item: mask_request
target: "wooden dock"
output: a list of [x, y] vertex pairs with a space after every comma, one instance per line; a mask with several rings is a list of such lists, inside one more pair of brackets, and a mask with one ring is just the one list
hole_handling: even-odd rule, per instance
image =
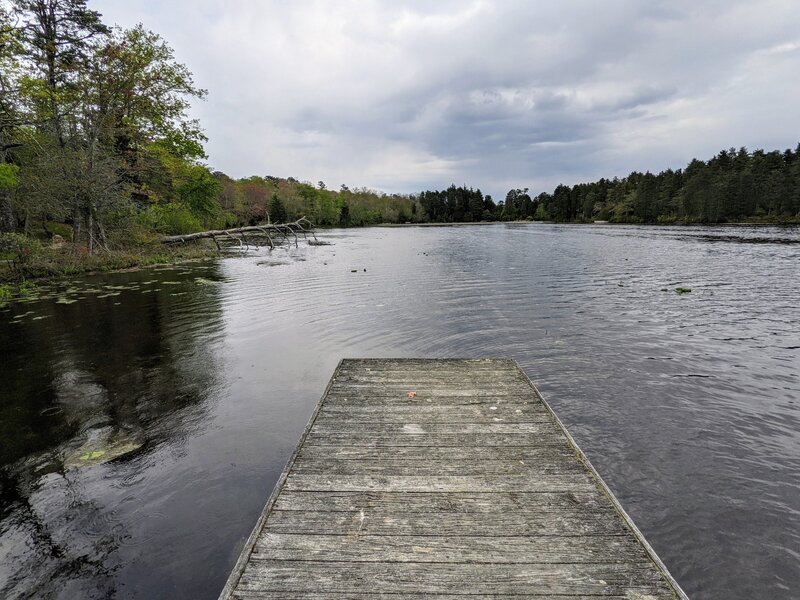
[[221, 594], [221, 600], [288, 599], [340, 600], [389, 598], [498, 600], [592, 598], [646, 600], [687, 598], [523, 371], [511, 360], [358, 359], [341, 361]]

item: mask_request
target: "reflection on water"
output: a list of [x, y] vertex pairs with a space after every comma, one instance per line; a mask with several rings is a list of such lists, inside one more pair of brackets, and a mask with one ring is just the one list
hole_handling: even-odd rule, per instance
[[[94, 277], [67, 289], [44, 290], [51, 298], [14, 306], [6, 311], [15, 323], [2, 319], [4, 399], [0, 422], [2, 469], [0, 505], [2, 509], [0, 587], [5, 595], [27, 597], [108, 597], [119, 587], [115, 574], [142, 550], [125, 546], [140, 544], [142, 529], [151, 529], [166, 516], [147, 507], [148, 491], [142, 484], [163, 446], [179, 452], [182, 442], [204, 422], [219, 374], [215, 352], [222, 330], [218, 288], [193, 285], [199, 271], [218, 277], [217, 267], [182, 270], [147, 271], [148, 282], [139, 274], [112, 274], [102, 288], [94, 286]], [[166, 490], [153, 490], [154, 499]]]
[[[0, 596], [56, 598], [215, 598], [338, 359], [356, 356], [509, 356], [517, 359], [536, 382], [692, 598], [793, 598], [800, 584], [800, 304], [800, 231], [775, 228], [661, 228], [608, 226], [494, 225], [460, 228], [397, 228], [328, 232], [325, 237], [335, 245], [260, 252], [216, 262], [95, 277], [45, 290], [40, 299], [0, 309], [2, 396], [0, 407]], [[675, 294], [676, 287], [692, 288], [691, 294]]]

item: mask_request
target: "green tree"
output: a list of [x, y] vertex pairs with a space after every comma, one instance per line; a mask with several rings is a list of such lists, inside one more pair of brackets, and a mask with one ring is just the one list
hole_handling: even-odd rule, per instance
[[0, 5], [0, 233], [12, 231], [16, 227], [11, 200], [11, 189], [17, 185], [18, 166], [11, 164], [11, 152], [21, 145], [19, 134], [23, 119], [17, 90], [20, 74], [20, 58], [22, 51], [20, 32], [14, 25], [11, 13], [4, 5]]
[[503, 212], [502, 216], [503, 220], [514, 220], [518, 218], [519, 214], [518, 203], [519, 205], [519, 199], [523, 191], [519, 189], [511, 189], [506, 195]]
[[285, 223], [287, 220], [287, 212], [284, 204], [276, 193], [273, 194], [269, 204], [269, 214], [271, 222], [276, 223]]
[[49, 126], [50, 133], [56, 137], [60, 146], [66, 145], [64, 121], [72, 115], [76, 107], [78, 96], [78, 78], [84, 71], [97, 41], [109, 33], [108, 27], [102, 23], [100, 13], [88, 8], [86, 0], [12, 0], [21, 23], [21, 36], [33, 74], [27, 80], [27, 93], [38, 119]]
[[340, 212], [340, 218], [339, 225], [345, 227], [349, 226], [351, 224], [350, 211], [349, 203], [345, 200], [342, 204]]

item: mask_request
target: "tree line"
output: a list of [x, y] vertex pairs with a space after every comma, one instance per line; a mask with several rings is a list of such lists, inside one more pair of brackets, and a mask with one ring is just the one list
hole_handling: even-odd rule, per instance
[[130, 29], [109, 26], [84, 0], [0, 0], [0, 233], [19, 232], [30, 238], [52, 239], [56, 234], [89, 253], [157, 240], [162, 235], [231, 227], [264, 221], [281, 222], [306, 216], [320, 226], [350, 226], [430, 220], [414, 197], [345, 186], [330, 191], [322, 181], [315, 185], [289, 177], [255, 176], [236, 180], [206, 166], [204, 144], [207, 140], [199, 123], [188, 116], [192, 101], [202, 100], [207, 92], [196, 85], [189, 69], [178, 61], [167, 41], [140, 25]]
[[560, 184], [552, 191], [532, 196], [527, 188], [509, 189], [504, 199], [495, 204], [490, 195], [482, 196], [481, 191], [452, 186], [445, 191], [426, 191], [411, 197], [422, 209], [420, 220], [437, 222], [537, 220], [542, 221], [575, 222], [607, 221], [625, 223], [800, 222], [800, 143], [795, 150], [773, 151], [756, 150], [750, 153], [746, 148], [723, 150], [708, 161], [693, 159], [685, 169], [667, 169], [657, 174], [634, 172], [623, 178], [605, 179], [571, 186]]
[[800, 143], [794, 150], [772, 151], [756, 150], [750, 153], [746, 148], [723, 150], [708, 161], [694, 159], [683, 169], [667, 169], [657, 174], [634, 172], [624, 178], [604, 179], [572, 186], [558, 185], [552, 193], [542, 193], [534, 198], [532, 204], [518, 205], [519, 217], [545, 220], [589, 222], [599, 220], [628, 223], [663, 223], [800, 222]]
[[194, 83], [191, 72], [175, 59], [172, 49], [162, 38], [140, 25], [130, 29], [110, 27], [82, 0], [12, 0], [0, 2], [0, 230], [64, 234], [91, 252], [125, 238], [175, 226], [199, 228], [219, 221], [216, 180], [203, 163], [205, 138], [198, 122], [188, 117], [191, 100], [202, 98], [206, 92]]
[[612, 221], [634, 223], [800, 221], [800, 149], [777, 151], [724, 150], [709, 160], [692, 160], [685, 168], [568, 185], [533, 196], [527, 188], [513, 188], [499, 201], [465, 185], [411, 194], [386, 194], [366, 188], [328, 189], [326, 185], [273, 176], [234, 179], [207, 166], [202, 127], [188, 115], [191, 104], [206, 95], [166, 41], [141, 25], [128, 29], [110, 26], [83, 0], [0, 0], [0, 232], [20, 232], [30, 237], [52, 238], [57, 234], [88, 252], [153, 241], [166, 234], [180, 234], [271, 221], [290, 221], [304, 215], [320, 226], [359, 226], [383, 223], [418, 223], [535, 220], [570, 222]]

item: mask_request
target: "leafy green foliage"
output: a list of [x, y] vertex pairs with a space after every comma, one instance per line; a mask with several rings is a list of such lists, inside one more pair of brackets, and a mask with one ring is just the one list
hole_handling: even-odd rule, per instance
[[[455, 185], [414, 195], [386, 194], [365, 188], [328, 189], [322, 180], [315, 185], [289, 177], [257, 176], [236, 180], [203, 165], [205, 136], [199, 123], [188, 115], [191, 103], [207, 94], [195, 84], [191, 71], [176, 60], [170, 44], [141, 24], [131, 29], [109, 28], [84, 0], [0, 0], [0, 231], [24, 231], [27, 237], [59, 234], [70, 242], [76, 257], [140, 246], [155, 241], [158, 236], [263, 222], [289, 222], [304, 216], [321, 226], [359, 226], [386, 223], [461, 222], [527, 220], [587, 221], [598, 220], [639, 223], [714, 222], [751, 219], [765, 221], [800, 220], [800, 148], [779, 152], [727, 150], [707, 161], [694, 160], [685, 168], [656, 174], [635, 172], [624, 178], [559, 187], [533, 197], [527, 188], [513, 188], [497, 203], [478, 189]], [[28, 253], [20, 244], [11, 254], [18, 265], [32, 254], [50, 255], [57, 250], [47, 245]]]
[[[13, 0], [15, 20], [0, 9], [0, 66], [9, 67], [1, 73], [0, 109], [0, 190], [11, 189], [11, 193], [0, 193], [0, 229], [11, 229], [23, 222], [27, 233], [32, 218], [42, 222], [70, 222], [75, 245], [86, 245], [89, 254], [98, 247], [108, 252], [111, 242], [124, 242], [126, 236], [117, 234], [116, 228], [141, 239], [136, 230], [144, 222], [151, 222], [160, 230], [181, 232], [221, 220], [217, 181], [202, 162], [205, 137], [198, 123], [187, 115], [192, 100], [204, 97], [205, 91], [196, 87], [189, 69], [175, 60], [173, 51], [163, 39], [139, 25], [129, 30], [108, 28], [84, 0]], [[155, 205], [165, 205], [164, 211], [147, 212]], [[142, 219], [135, 218], [134, 212], [143, 212]]]
[[25, 268], [30, 261], [36, 256], [41, 253], [42, 247], [39, 241], [30, 237], [15, 233], [0, 233], [0, 256], [6, 263], [8, 269], [18, 279], [24, 279]]
[[192, 213], [202, 219], [208, 219], [216, 216], [220, 213], [220, 208], [216, 198], [219, 184], [206, 167], [199, 165], [191, 165], [182, 164], [177, 179], [177, 184], [175, 190], [177, 198], [190, 209]]
[[141, 218], [143, 224], [159, 233], [167, 235], [175, 235], [186, 234], [202, 230], [203, 228], [200, 218], [196, 215], [185, 205], [174, 203], [154, 205], [150, 207], [143, 213]]
[[17, 165], [0, 163], [0, 189], [9, 189], [17, 186], [19, 182], [18, 177], [19, 168]]

